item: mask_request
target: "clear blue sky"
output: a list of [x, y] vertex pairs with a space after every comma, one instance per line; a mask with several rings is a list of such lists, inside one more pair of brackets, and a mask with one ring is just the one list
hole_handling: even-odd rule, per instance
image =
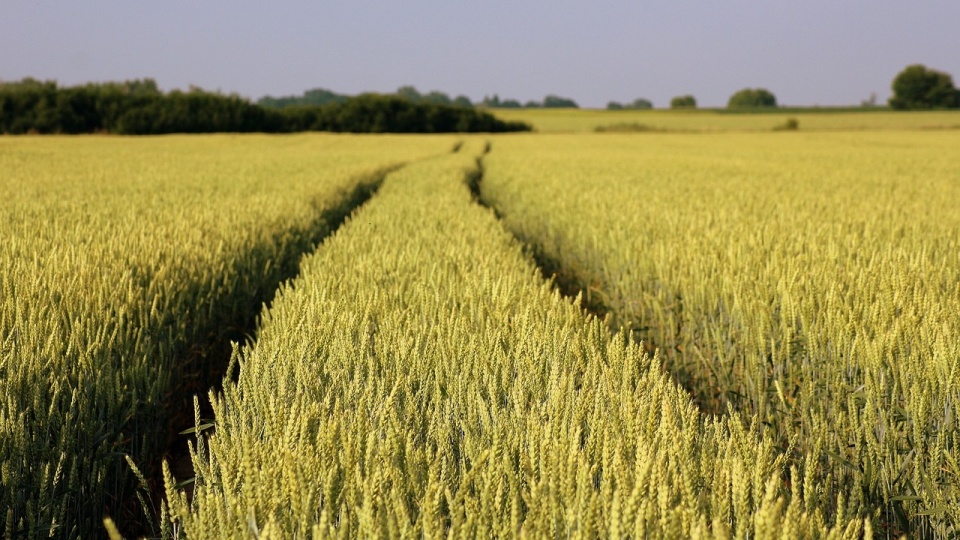
[[730, 0], [580, 1], [555, 0], [466, 2], [433, 0], [274, 1], [220, 0], [137, 2], [128, 0], [40, 1], [0, 0], [0, 80], [17, 80], [26, 76], [56, 80], [63, 84], [152, 77], [165, 89], [195, 86], [250, 96], [297, 94], [308, 88], [323, 87], [341, 92], [392, 91], [402, 85], [466, 95], [475, 100], [496, 92], [501, 98], [540, 99], [548, 92], [575, 99], [583, 106], [602, 107], [609, 101], [645, 97], [664, 107], [672, 96], [690, 93], [704, 106], [722, 106], [738, 88], [761, 86], [773, 90], [781, 104], [806, 105], [857, 104], [874, 92], [882, 102], [890, 95], [890, 81], [906, 64], [921, 63], [952, 74], [960, 84], [960, 0]]

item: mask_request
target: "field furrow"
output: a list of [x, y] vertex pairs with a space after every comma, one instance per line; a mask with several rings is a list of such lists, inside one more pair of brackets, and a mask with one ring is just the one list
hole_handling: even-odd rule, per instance
[[757, 419], [799, 470], [791, 470], [787, 480], [805, 496], [829, 500], [845, 496], [848, 512], [871, 517], [888, 533], [908, 532], [920, 536], [949, 537], [957, 533], [960, 516], [960, 470], [957, 459], [960, 425], [956, 410], [960, 395], [960, 218], [955, 206], [960, 197], [960, 134], [949, 132], [802, 133], [698, 135], [662, 134], [514, 137], [499, 138], [486, 161], [480, 196], [500, 214], [507, 227], [611, 316], [610, 324], [657, 349], [665, 371], [686, 388], [703, 411], [724, 415], [730, 409]]
[[133, 493], [137, 481], [125, 458], [130, 455], [150, 482], [159, 472], [160, 457], [171, 448], [170, 432], [192, 425], [191, 396], [219, 383], [229, 358], [230, 340], [243, 340], [280, 281], [296, 274], [300, 256], [314, 247], [387, 171], [400, 163], [448, 151], [455, 138], [365, 137], [319, 135], [282, 137], [232, 136], [143, 138], [8, 138], [0, 141], [0, 479], [0, 537], [102, 537], [104, 516], [112, 516], [128, 533], [151, 531]]
[[658, 362], [559, 295], [491, 212], [472, 202], [468, 181], [476, 178], [484, 141], [469, 139], [458, 153], [416, 163], [389, 175], [376, 195], [304, 263], [299, 277], [283, 287], [262, 318], [256, 341], [239, 349], [234, 358], [239, 377], [211, 395], [215, 416], [210, 422], [197, 418], [197, 430], [213, 425], [217, 431], [194, 446], [195, 479], [167, 477], [165, 535], [191, 537], [397, 537], [459, 538], [522, 537], [820, 537], [853, 538], [863, 533], [863, 520], [849, 518], [840, 510], [829, 524], [823, 516], [837, 502], [784, 484], [784, 462], [769, 439], [735, 419], [702, 416], [686, 393], [661, 373]]

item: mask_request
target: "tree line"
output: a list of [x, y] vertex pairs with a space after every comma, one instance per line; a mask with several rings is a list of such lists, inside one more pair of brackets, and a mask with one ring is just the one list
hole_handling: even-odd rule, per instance
[[424, 133], [457, 132], [497, 132], [530, 130], [530, 126], [520, 122], [505, 122], [484, 111], [456, 105], [411, 100], [400, 95], [365, 94], [329, 100], [322, 105], [301, 104], [280, 108], [254, 103], [236, 94], [226, 95], [193, 87], [187, 90], [161, 91], [153, 79], [100, 83], [63, 87], [52, 81], [28, 80], [0, 84], [0, 133], [15, 134], [33, 133], [52, 134], [108, 133], [141, 135], [146, 134], [234, 132], [283, 133], [301, 131]]
[[[265, 97], [255, 103], [235, 94], [226, 95], [193, 87], [186, 90], [161, 91], [154, 80], [148, 79], [61, 87], [55, 82], [28, 78], [18, 82], [0, 83], [0, 133], [16, 134], [31, 133], [92, 133], [147, 134], [228, 132], [258, 132], [277, 133], [301, 131], [436, 133], [441, 132], [496, 132], [530, 130], [530, 126], [521, 122], [502, 121], [473, 105], [468, 97], [460, 95], [453, 98], [438, 90], [422, 94], [412, 86], [402, 86], [393, 94], [366, 94], [347, 96], [320, 88], [309, 90], [301, 96]], [[889, 107], [899, 110], [960, 108], [960, 93], [949, 74], [915, 64], [906, 67], [893, 80]], [[744, 88], [731, 96], [727, 104], [729, 110], [764, 110], [778, 107], [776, 96], [766, 88]], [[502, 100], [495, 94], [478, 104], [484, 108], [579, 108], [575, 100], [550, 94], [541, 101]], [[606, 107], [611, 110], [654, 108], [650, 99], [638, 98], [626, 104], [612, 101]], [[697, 109], [696, 97], [688, 94], [674, 97], [669, 104], [672, 109]], [[875, 104], [872, 99], [863, 106]]]
[[486, 95], [479, 105], [489, 108], [579, 108], [577, 102], [572, 99], [551, 94], [546, 96], [542, 101], [531, 100], [521, 104], [519, 100], [511, 99], [501, 100], [497, 93], [491, 97]]
[[[320, 106], [335, 103], [343, 103], [352, 97], [345, 94], [340, 94], [324, 88], [316, 88], [304, 92], [302, 96], [285, 96], [281, 97], [265, 96], [257, 101], [258, 105], [274, 108], [284, 108], [293, 106], [312, 105]], [[446, 93], [434, 90], [425, 94], [420, 92], [413, 86], [408, 85], [399, 87], [392, 95], [402, 97], [414, 103], [422, 103], [465, 107], [470, 108], [475, 106], [467, 96], [461, 95], [452, 98]]]
[[[913, 64], [898, 73], [892, 83], [893, 96], [888, 101], [890, 108], [897, 110], [942, 109], [960, 108], [960, 90], [955, 87], [951, 75], [927, 67], [921, 64]], [[766, 88], [744, 88], [731, 95], [727, 104], [727, 109], [736, 110], [755, 110], [778, 108], [777, 97]], [[651, 109], [654, 105], [648, 100], [641, 97], [628, 104], [624, 104], [614, 101], [608, 102], [607, 110], [640, 109]], [[693, 109], [697, 107], [696, 99], [691, 94], [673, 97], [670, 103], [670, 109]], [[864, 107], [876, 107], [876, 96], [872, 95], [870, 99], [860, 103]]]
[[488, 112], [472, 108], [423, 102], [415, 102], [398, 95], [362, 94], [341, 102], [320, 106], [292, 106], [275, 111], [283, 117], [289, 131], [321, 131], [367, 133], [433, 133], [456, 132], [497, 132], [528, 131], [533, 128], [522, 122], [500, 120]]

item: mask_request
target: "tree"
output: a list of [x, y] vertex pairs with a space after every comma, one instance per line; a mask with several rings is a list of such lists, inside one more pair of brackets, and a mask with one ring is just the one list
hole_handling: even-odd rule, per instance
[[930, 69], [921, 64], [914, 64], [907, 67], [896, 76], [892, 83], [892, 89], [894, 94], [889, 101], [891, 107], [899, 110], [945, 108], [960, 107], [960, 93], [954, 86], [952, 78], [949, 74]]
[[733, 94], [729, 99], [727, 108], [732, 109], [765, 108], [773, 108], [777, 107], [777, 100], [773, 93], [764, 88], [744, 88]]
[[638, 98], [627, 104], [623, 104], [615, 101], [608, 102], [607, 107], [608, 110], [619, 110], [626, 109], [641, 110], [652, 109], [653, 105], [651, 101], [644, 98]]
[[542, 106], [545, 108], [578, 108], [578, 104], [574, 100], [553, 95], [547, 95], [544, 100]]
[[514, 99], [509, 99], [501, 100], [497, 94], [495, 94], [491, 97], [485, 96], [481, 104], [481, 106], [492, 108], [521, 108], [523, 105], [518, 101]]
[[402, 86], [397, 89], [395, 93], [396, 95], [407, 99], [412, 102], [418, 102], [424, 98], [414, 86], [406, 85], [408, 86]]
[[691, 95], [684, 95], [672, 98], [670, 105], [670, 109], [695, 109], [697, 105], [695, 97]]
[[500, 106], [501, 102], [499, 97], [496, 93], [491, 97], [485, 96], [481, 102], [481, 106], [492, 108], [496, 108]]
[[443, 105], [450, 105], [452, 101], [449, 96], [445, 93], [436, 90], [430, 92], [422, 97], [422, 101], [429, 103]]
[[270, 96], [266, 96], [257, 101], [258, 104], [265, 107], [279, 108], [308, 105], [318, 106], [346, 101], [348, 96], [335, 93], [327, 89], [321, 88], [314, 88], [304, 92], [302, 96], [287, 96], [276, 98]]

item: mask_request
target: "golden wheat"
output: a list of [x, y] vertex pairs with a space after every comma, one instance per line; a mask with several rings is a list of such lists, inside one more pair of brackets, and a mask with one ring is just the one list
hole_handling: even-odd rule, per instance
[[629, 537], [636, 538], [734, 537], [855, 538], [863, 534], [863, 521], [840, 510], [828, 524], [825, 506], [837, 502], [816, 496], [817, 487], [783, 484], [784, 462], [771, 442], [738, 418], [715, 418], [701, 414], [684, 391], [660, 373], [659, 366], [638, 345], [611, 334], [599, 319], [584, 318], [578, 307], [555, 292], [491, 212], [472, 203], [465, 179], [474, 174], [483, 141], [469, 139], [459, 153], [412, 164], [388, 176], [380, 192], [303, 264], [301, 276], [283, 288], [263, 317], [256, 342], [236, 351], [237, 383], [226, 380], [222, 394], [212, 393], [216, 432], [192, 449], [196, 478], [191, 496], [176, 487], [184, 480], [167, 471], [164, 535], [197, 538], [353, 538]]
[[0, 462], [0, 537], [100, 537], [104, 514], [118, 515], [134, 481], [123, 455], [130, 454], [142, 465], [158, 460], [167, 440], [164, 405], [170, 395], [196, 384], [195, 376], [209, 368], [191, 347], [232, 331], [231, 322], [259, 311], [260, 288], [289, 270], [278, 266], [310, 248], [311, 239], [324, 229], [323, 213], [342, 204], [348, 192], [383, 169], [408, 160], [447, 151], [453, 138], [370, 137], [313, 135], [281, 137], [245, 136], [126, 138], [0, 138]]
[[759, 418], [781, 446], [791, 448], [791, 462], [815, 473], [788, 475], [793, 485], [817, 489], [826, 500], [844, 495], [847, 511], [874, 519], [885, 530], [948, 538], [960, 532], [960, 482], [957, 456], [960, 428], [956, 407], [960, 400], [960, 222], [960, 134], [953, 132], [876, 133], [556, 136], [512, 137], [499, 140], [487, 160], [482, 195], [501, 212], [508, 227], [569, 274], [612, 312], [612, 324], [659, 348], [665, 370], [681, 381], [705, 410], [724, 414], [728, 407]]

